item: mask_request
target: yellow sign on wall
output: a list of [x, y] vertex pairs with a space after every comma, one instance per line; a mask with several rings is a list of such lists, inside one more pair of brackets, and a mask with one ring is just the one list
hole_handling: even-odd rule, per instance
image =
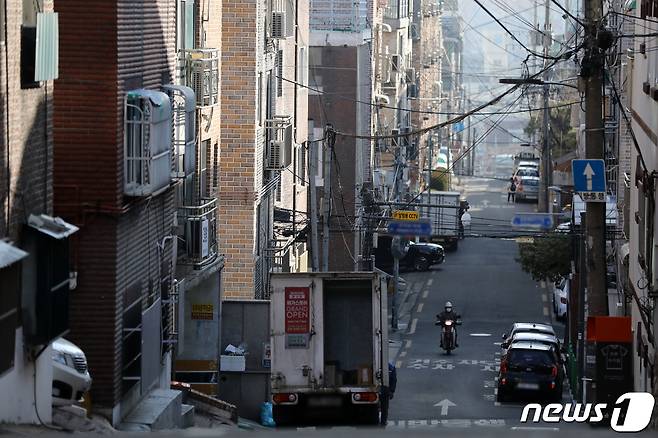
[[393, 211], [392, 215], [393, 219], [397, 220], [412, 221], [417, 221], [419, 218], [419, 213], [415, 211], [408, 211], [400, 210], [398, 211]]
[[194, 320], [213, 320], [213, 314], [214, 306], [211, 304], [192, 304], [192, 308], [191, 319]]

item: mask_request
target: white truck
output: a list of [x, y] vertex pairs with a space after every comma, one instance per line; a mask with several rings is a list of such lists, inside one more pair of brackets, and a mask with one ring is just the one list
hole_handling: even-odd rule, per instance
[[421, 205], [419, 208], [421, 218], [429, 218], [432, 230], [431, 235], [427, 240], [433, 243], [437, 243], [443, 245], [446, 250], [455, 250], [458, 248], [459, 234], [459, 216], [460, 194], [459, 192], [429, 190], [421, 194], [418, 201]]
[[386, 279], [375, 272], [323, 272], [319, 273], [271, 273], [271, 311], [271, 390], [274, 420], [278, 426], [321, 423], [329, 420], [352, 424], [378, 424], [386, 415], [388, 407], [388, 349]]

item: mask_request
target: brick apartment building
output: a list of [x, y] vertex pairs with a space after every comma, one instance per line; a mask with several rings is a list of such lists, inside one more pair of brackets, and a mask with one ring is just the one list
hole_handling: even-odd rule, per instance
[[176, 78], [176, 4], [172, 0], [99, 2], [55, 0], [55, 9], [60, 19], [60, 74], [54, 90], [54, 147], [53, 184], [55, 212], [81, 228], [71, 250], [74, 270], [78, 272], [77, 287], [70, 300], [71, 338], [86, 352], [93, 381], [91, 400], [94, 410], [103, 413], [116, 425], [154, 388], [168, 388], [170, 379], [172, 324], [171, 297], [175, 264], [175, 181], [172, 177], [172, 104], [163, 86], [174, 83]]
[[[269, 294], [268, 273], [273, 270], [306, 269], [299, 260], [306, 260], [304, 243], [292, 244], [288, 238], [275, 238], [275, 211], [279, 222], [293, 224], [298, 232], [306, 204], [301, 171], [305, 166], [300, 164], [305, 158], [306, 124], [306, 89], [292, 83], [304, 83], [308, 43], [307, 6], [305, 2], [282, 1], [227, 0], [223, 2], [222, 29], [222, 124], [221, 128], [222, 148], [218, 193], [220, 229], [231, 230], [220, 235], [220, 251], [226, 255], [224, 278], [224, 297], [229, 298], [266, 298]], [[276, 226], [280, 236], [285, 226]]]
[[58, 21], [51, 1], [7, 0], [0, 5], [2, 28], [0, 32], [0, 99], [2, 107], [0, 145], [0, 337], [0, 391], [4, 398], [0, 406], [0, 423], [37, 423], [52, 420], [52, 341], [65, 333], [68, 328], [69, 270], [69, 236], [76, 231], [75, 227], [53, 217], [52, 171], [53, 167], [53, 80], [57, 78], [57, 38]]
[[[414, 111], [438, 112], [441, 100], [442, 49], [443, 51], [440, 2], [433, 0], [415, 0], [413, 4], [414, 12], [411, 27], [412, 45], [412, 67], [415, 74], [414, 83], [411, 87], [411, 106]], [[427, 132], [411, 139], [413, 147], [408, 152], [412, 165], [410, 175], [412, 188], [417, 190], [429, 183], [428, 169], [433, 167], [432, 162], [438, 158], [439, 147], [438, 136], [433, 132]], [[421, 130], [439, 123], [439, 114], [415, 112], [410, 114], [413, 130]]]

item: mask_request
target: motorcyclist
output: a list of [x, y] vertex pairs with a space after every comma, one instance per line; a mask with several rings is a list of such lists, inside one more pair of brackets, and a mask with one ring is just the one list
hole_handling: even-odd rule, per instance
[[[460, 315], [458, 315], [453, 309], [453, 304], [448, 300], [445, 304], [444, 311], [437, 315], [437, 324], [443, 325], [447, 320], [451, 320], [456, 322], [460, 319]], [[457, 336], [457, 331], [455, 327], [454, 333], [455, 339], [454, 338], [455, 347], [459, 347]], [[443, 347], [443, 337], [441, 337], [441, 347]]]

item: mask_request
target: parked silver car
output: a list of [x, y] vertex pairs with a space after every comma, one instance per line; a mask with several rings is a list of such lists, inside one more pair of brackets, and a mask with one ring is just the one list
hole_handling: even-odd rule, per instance
[[518, 178], [517, 177], [518, 183], [516, 191], [516, 201], [525, 200], [537, 200], [539, 192], [539, 184], [540, 178], [533, 176], [522, 176]]

